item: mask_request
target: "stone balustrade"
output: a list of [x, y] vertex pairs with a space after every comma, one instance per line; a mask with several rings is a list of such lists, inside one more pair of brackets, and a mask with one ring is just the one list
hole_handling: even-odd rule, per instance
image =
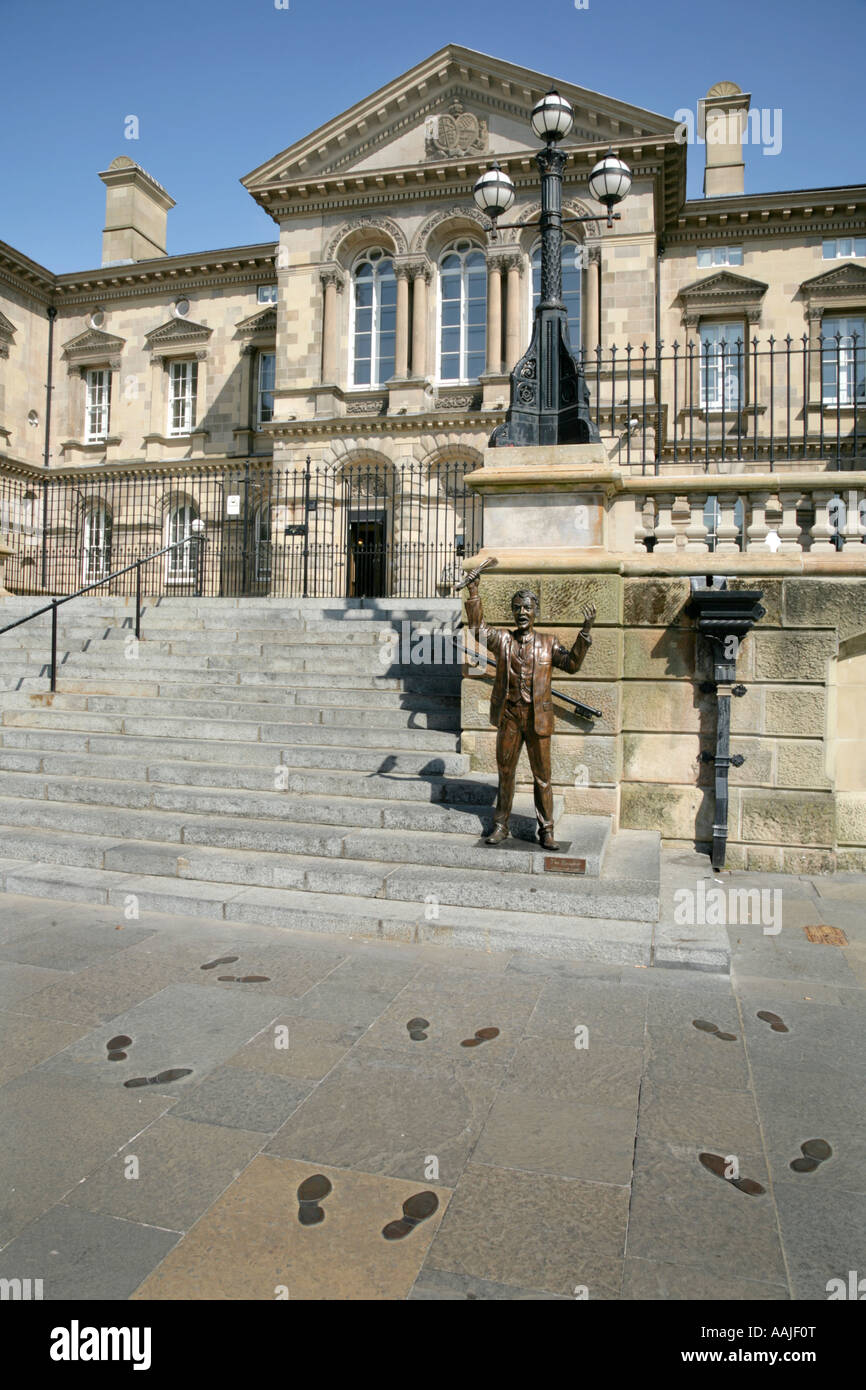
[[[679, 551], [699, 553], [829, 553], [866, 543], [866, 473], [844, 473], [817, 477], [810, 475], [708, 475], [676, 479], [637, 479], [625, 481], [622, 496], [614, 500], [615, 509], [633, 508], [633, 548], [658, 553]], [[624, 537], [623, 517], [617, 530]]]

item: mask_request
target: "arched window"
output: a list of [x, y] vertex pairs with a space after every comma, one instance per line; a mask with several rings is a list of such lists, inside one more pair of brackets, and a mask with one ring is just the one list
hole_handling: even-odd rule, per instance
[[177, 581], [190, 579], [194, 576], [196, 555], [199, 546], [194, 539], [193, 523], [199, 519], [199, 511], [194, 503], [187, 501], [177, 502], [171, 509], [167, 521], [165, 544], [175, 546], [166, 554], [166, 577]]
[[479, 247], [467, 239], [461, 239], [447, 249], [440, 260], [440, 298], [439, 379], [443, 381], [469, 381], [478, 379], [485, 370], [486, 351], [487, 275], [485, 254]]
[[112, 530], [112, 518], [108, 509], [103, 503], [91, 503], [84, 514], [82, 536], [82, 584], [95, 583], [110, 573]]
[[353, 274], [352, 382], [356, 386], [380, 387], [395, 374], [397, 284], [392, 261], [378, 248], [367, 252], [356, 265]]
[[[570, 345], [573, 353], [579, 353], [581, 348], [582, 246], [565, 240], [562, 245], [562, 296], [566, 309]], [[541, 248], [540, 243], [532, 253], [532, 297], [531, 308], [533, 320], [535, 310], [540, 301], [541, 293]]]

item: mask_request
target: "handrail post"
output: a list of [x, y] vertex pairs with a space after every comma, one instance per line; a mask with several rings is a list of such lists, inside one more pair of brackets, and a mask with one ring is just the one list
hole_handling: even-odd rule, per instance
[[51, 640], [51, 659], [50, 682], [50, 689], [52, 693], [56, 692], [57, 663], [58, 602], [55, 599], [52, 605], [51, 626], [52, 631]]
[[141, 575], [141, 561], [139, 560], [136, 567], [136, 610], [135, 633], [136, 639], [140, 640], [141, 628], [141, 590], [142, 586]]

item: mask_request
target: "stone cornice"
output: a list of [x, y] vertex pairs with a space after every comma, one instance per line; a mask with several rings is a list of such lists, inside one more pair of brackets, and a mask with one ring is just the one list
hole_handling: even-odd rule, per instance
[[243, 337], [249, 337], [258, 334], [274, 337], [276, 333], [277, 322], [276, 305], [271, 305], [239, 321], [236, 327], [236, 332]]
[[291, 439], [313, 437], [340, 437], [357, 434], [381, 434], [384, 427], [390, 433], [410, 434], [419, 432], [426, 433], [437, 430], [453, 432], [455, 428], [477, 433], [486, 440], [493, 427], [505, 419], [505, 409], [480, 412], [440, 409], [417, 414], [403, 416], [387, 415], [372, 415], [368, 418], [356, 414], [319, 419], [306, 419], [287, 422], [269, 421], [266, 432], [269, 437]]
[[[455, 198], [473, 208], [471, 193], [474, 182], [495, 155], [502, 169], [510, 175], [518, 191], [523, 189], [537, 200], [539, 176], [532, 151], [503, 154], [494, 151], [487, 155], [385, 169], [363, 170], [336, 176], [329, 173], [307, 179], [282, 180], [265, 194], [256, 197], [277, 222], [295, 215], [306, 216], [313, 212], [337, 212], [354, 208], [365, 209], [378, 205], [393, 208], [396, 204]], [[650, 137], [615, 139], [614, 150], [628, 162], [635, 178], [663, 176], [667, 185], [667, 168], [683, 167], [683, 148], [672, 137]], [[575, 195], [575, 183], [586, 193], [586, 178], [608, 144], [607, 140], [568, 148], [569, 161], [564, 176], [565, 188]], [[666, 186], [666, 203], [670, 194]]]
[[866, 230], [866, 186], [857, 185], [849, 187], [803, 190], [691, 201], [684, 204], [666, 230], [665, 240], [669, 246], [690, 245], [709, 238], [721, 243], [771, 236], [788, 235], [826, 236], [842, 231], [854, 232]]

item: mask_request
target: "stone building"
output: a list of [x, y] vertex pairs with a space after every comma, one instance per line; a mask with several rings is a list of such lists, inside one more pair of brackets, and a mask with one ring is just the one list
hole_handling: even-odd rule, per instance
[[[150, 592], [425, 594], [443, 592], [455, 563], [483, 546], [481, 469], [490, 432], [504, 418], [510, 371], [526, 347], [539, 286], [539, 182], [528, 115], [550, 82], [520, 66], [449, 45], [248, 174], [242, 184], [275, 221], [273, 243], [167, 255], [168, 192], [126, 155], [105, 170], [106, 214], [101, 267], [57, 275], [0, 243], [0, 539], [8, 546], [7, 585], [20, 593], [68, 590], [172, 543], [175, 548], [147, 569]], [[688, 145], [676, 120], [562, 81], [575, 110], [564, 189], [567, 216], [592, 215], [586, 174], [609, 145], [633, 170], [633, 187], [612, 230], [601, 217], [567, 226], [562, 268], [572, 347], [581, 352], [607, 464], [585, 482], [599, 500], [600, 529], [551, 562], [531, 536], [486, 586], [499, 618], [512, 574], [530, 577], [566, 638], [587, 596], [599, 598], [599, 636], [580, 679], [605, 717], [558, 740], [558, 777], [570, 810], [602, 810], [627, 824], [659, 826], [669, 842], [707, 839], [709, 770], [698, 759], [713, 714], [685, 605], [689, 574], [716, 571], [768, 593], [768, 617], [743, 656], [760, 696], [734, 708], [750, 761], [734, 774], [732, 853], [765, 866], [866, 863], [866, 752], [860, 731], [866, 688], [863, 609], [866, 388], [866, 186], [751, 194], [744, 189], [743, 141], [754, 131], [749, 95], [722, 81], [698, 105], [706, 164], [703, 198], [685, 198]], [[496, 158], [518, 193], [506, 227], [494, 236], [472, 202], [473, 181]], [[493, 738], [472, 680], [466, 682], [464, 741], [480, 768], [491, 768]]]

